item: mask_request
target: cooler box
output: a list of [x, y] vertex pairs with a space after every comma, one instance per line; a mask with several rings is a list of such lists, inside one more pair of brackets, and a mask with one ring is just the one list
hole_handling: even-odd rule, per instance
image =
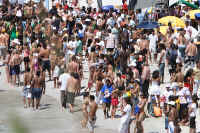
[[200, 13], [196, 13], [195, 16], [196, 20], [200, 20]]

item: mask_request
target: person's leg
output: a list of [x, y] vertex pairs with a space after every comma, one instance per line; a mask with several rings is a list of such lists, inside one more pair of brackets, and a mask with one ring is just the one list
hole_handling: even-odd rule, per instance
[[105, 120], [107, 118], [106, 115], [106, 103], [103, 103], [103, 108], [104, 116]]
[[68, 104], [70, 109], [70, 112], [73, 113], [73, 105], [72, 104]]
[[109, 114], [111, 103], [107, 103], [107, 114], [106, 112], [107, 118], [109, 118]]
[[54, 88], [56, 88], [56, 77], [54, 77]]
[[32, 99], [32, 107], [34, 110], [35, 105], [34, 104], [34, 96]]
[[20, 76], [21, 75], [17, 74], [18, 86], [20, 86]]
[[84, 117], [82, 121], [81, 122], [82, 127], [84, 127], [85, 128], [87, 124], [88, 120], [88, 112], [85, 110], [83, 110], [83, 117]]
[[47, 61], [47, 68], [49, 75], [49, 80], [51, 80], [51, 66], [50, 61], [51, 60]]
[[10, 81], [10, 76], [8, 66], [6, 66], [6, 71], [7, 83], [11, 82]]
[[26, 102], [26, 96], [23, 96], [24, 108], [26, 108], [27, 107]]
[[111, 119], [114, 119], [114, 108], [115, 108], [113, 104], [112, 106], [111, 115]]
[[16, 74], [14, 74], [14, 78], [13, 83], [14, 87], [16, 84]]
[[31, 98], [27, 98], [28, 102], [28, 107], [32, 106], [31, 105]]
[[36, 98], [36, 109], [38, 109], [40, 104], [40, 98]]

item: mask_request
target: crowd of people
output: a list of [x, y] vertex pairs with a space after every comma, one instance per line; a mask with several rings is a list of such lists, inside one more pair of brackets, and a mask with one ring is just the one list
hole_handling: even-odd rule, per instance
[[[53, 8], [49, 11], [45, 10], [41, 3], [37, 4], [31, 2], [23, 5], [14, 5], [7, 3], [0, 8], [0, 43], [1, 61], [5, 68], [8, 83], [14, 86], [23, 86], [23, 96], [24, 108], [31, 107], [39, 110], [41, 97], [49, 90], [46, 86], [46, 72], [48, 72], [48, 81], [53, 80], [55, 89], [60, 87], [60, 100], [63, 111], [68, 107], [70, 112], [74, 113], [74, 101], [76, 96], [83, 95], [83, 103], [82, 110], [84, 118], [81, 122], [83, 127], [89, 127], [90, 133], [94, 133], [95, 122], [98, 117], [96, 113], [98, 106], [102, 106], [105, 119], [115, 119], [116, 114], [120, 112], [121, 118], [119, 129], [119, 133], [144, 133], [143, 121], [147, 118], [165, 116], [165, 128], [168, 133], [177, 133], [181, 132], [180, 125], [186, 125], [190, 127], [190, 133], [196, 133], [196, 125], [195, 121], [197, 113], [200, 81], [200, 67], [198, 39], [193, 38], [192, 29], [196, 27], [196, 31], [200, 31], [198, 23], [194, 26], [190, 19], [186, 17], [185, 21], [186, 27], [178, 30], [170, 22], [165, 36], [158, 30], [147, 30], [137, 29], [136, 26], [145, 20], [149, 18], [156, 21], [161, 17], [172, 15], [179, 17], [183, 16], [191, 9], [187, 7], [182, 7], [178, 6], [168, 12], [154, 12], [150, 14], [143, 14], [139, 8], [136, 12], [125, 9], [104, 11], [99, 9], [72, 7], [59, 3], [53, 2]], [[88, 63], [89, 69], [88, 85], [83, 87], [80, 82], [85, 79], [83, 65], [84, 63]], [[152, 72], [152, 65], [158, 68]], [[131, 124], [135, 125], [134, 129], [130, 129]], [[170, 79], [166, 79], [169, 71]], [[95, 95], [92, 95], [92, 90], [95, 90]]]

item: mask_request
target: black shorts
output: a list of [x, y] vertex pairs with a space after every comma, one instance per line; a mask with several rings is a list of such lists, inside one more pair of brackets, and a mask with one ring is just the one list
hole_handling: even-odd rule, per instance
[[142, 92], [145, 97], [148, 97], [149, 96], [148, 92], [149, 86], [149, 80], [145, 80], [143, 84], [142, 85]]
[[20, 65], [14, 65], [13, 70], [12, 72], [14, 72], [11, 74], [15, 75], [19, 75], [20, 73]]
[[28, 63], [30, 61], [29, 57], [24, 57], [24, 62]]
[[50, 60], [47, 60], [43, 61], [42, 67], [44, 72], [45, 71], [48, 70], [50, 73], [51, 67]]
[[108, 53], [109, 52], [113, 52], [114, 48], [107, 48]]
[[195, 121], [196, 117], [190, 117], [190, 128], [191, 128], [195, 129], [196, 127], [196, 122]]
[[104, 103], [107, 108], [110, 108], [111, 103], [109, 102], [105, 103]]

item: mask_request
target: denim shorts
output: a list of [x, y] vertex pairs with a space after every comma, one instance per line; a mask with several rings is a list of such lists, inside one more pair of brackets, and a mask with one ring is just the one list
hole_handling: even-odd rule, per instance
[[42, 89], [40, 88], [32, 88], [32, 98], [40, 99], [38, 98], [40, 98], [42, 93]]
[[165, 117], [165, 128], [167, 131], [169, 124], [168, 117]]

